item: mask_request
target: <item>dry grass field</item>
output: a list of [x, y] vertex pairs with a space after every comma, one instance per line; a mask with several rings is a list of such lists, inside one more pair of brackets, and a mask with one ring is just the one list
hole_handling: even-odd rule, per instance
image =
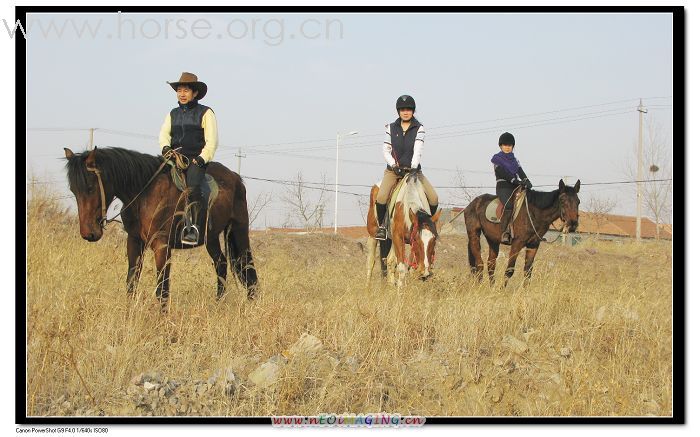
[[[27, 206], [27, 415], [222, 415], [231, 416], [382, 412], [439, 416], [636, 416], [672, 414], [672, 255], [670, 243], [583, 243], [572, 248], [544, 243], [536, 260], [532, 283], [522, 288], [522, 257], [515, 275], [505, 291], [473, 280], [467, 270], [466, 237], [445, 235], [438, 243], [436, 274], [429, 282], [411, 281], [401, 290], [384, 286], [377, 271], [371, 289], [364, 288], [365, 260], [362, 243], [333, 235], [253, 234], [253, 253], [261, 282], [259, 299], [250, 303], [230, 272], [226, 299], [215, 301], [215, 273], [204, 248], [174, 252], [169, 313], [161, 314], [154, 296], [155, 274], [152, 253], [148, 252], [136, 298], [128, 298], [124, 287], [127, 268], [125, 234], [118, 224], [111, 224], [100, 242], [90, 244], [79, 237], [77, 219], [37, 191]], [[253, 383], [247, 376], [265, 362], [279, 373], [267, 383]], [[312, 350], [290, 353], [291, 346], [306, 332], [322, 342]], [[502, 279], [505, 259], [499, 258], [497, 276]]]

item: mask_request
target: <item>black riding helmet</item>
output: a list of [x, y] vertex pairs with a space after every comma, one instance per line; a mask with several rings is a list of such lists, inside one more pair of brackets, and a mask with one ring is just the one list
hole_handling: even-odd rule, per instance
[[515, 140], [514, 136], [510, 133], [508, 132], [504, 132], [504, 133], [500, 135], [498, 145], [499, 143], [499, 146], [503, 144], [515, 146]]
[[396, 110], [398, 111], [401, 109], [407, 108], [413, 110], [415, 113], [416, 105], [415, 100], [409, 95], [402, 95], [397, 99], [396, 106]]

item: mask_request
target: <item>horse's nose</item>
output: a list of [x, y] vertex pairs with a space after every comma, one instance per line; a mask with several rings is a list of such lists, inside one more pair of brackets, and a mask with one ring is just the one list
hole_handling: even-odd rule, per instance
[[578, 225], [578, 221], [573, 221], [570, 226], [570, 230], [573, 231], [575, 231], [576, 230]]
[[96, 241], [96, 239], [94, 233], [90, 233], [82, 237], [84, 238], [84, 239], [90, 242], [92, 242]]

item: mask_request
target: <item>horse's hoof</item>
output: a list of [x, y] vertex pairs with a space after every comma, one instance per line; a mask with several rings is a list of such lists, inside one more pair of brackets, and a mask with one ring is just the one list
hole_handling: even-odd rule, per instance
[[249, 289], [247, 295], [247, 299], [251, 301], [256, 299], [258, 294], [257, 291], [257, 289]]

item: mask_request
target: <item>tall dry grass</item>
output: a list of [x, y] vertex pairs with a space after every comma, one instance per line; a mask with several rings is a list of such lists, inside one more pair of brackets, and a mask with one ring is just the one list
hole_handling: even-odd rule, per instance
[[[251, 238], [261, 284], [259, 300], [249, 302], [229, 271], [229, 293], [223, 301], [215, 301], [216, 280], [211, 261], [203, 248], [174, 252], [169, 314], [161, 314], [154, 296], [155, 274], [152, 253], [148, 252], [136, 298], [128, 298], [125, 291], [126, 261], [125, 234], [117, 225], [110, 225], [101, 241], [89, 244], [79, 237], [77, 218], [46, 198], [46, 193], [34, 192], [27, 210], [27, 414], [32, 415], [81, 414], [142, 415], [127, 392], [132, 376], [152, 370], [182, 381], [205, 379], [219, 369], [230, 368], [245, 381], [233, 397], [212, 391], [207, 401], [187, 414], [248, 415], [385, 412], [428, 415], [492, 415], [563, 416], [672, 414], [672, 285], [671, 248], [669, 243], [587, 243], [571, 248], [544, 244], [536, 260], [532, 284], [522, 288], [522, 257], [518, 263], [519, 270], [505, 291], [472, 280], [466, 268], [466, 237], [444, 236], [438, 244], [436, 276], [429, 282], [411, 281], [402, 291], [384, 286], [377, 273], [371, 290], [364, 289], [364, 255], [360, 243], [327, 235], [256, 234]], [[259, 388], [244, 379], [259, 364], [289, 347], [304, 332], [322, 340], [326, 354], [295, 357], [283, 367], [278, 383], [266, 389]], [[356, 368], [344, 364], [349, 356], [359, 364]], [[503, 276], [503, 259], [499, 259], [497, 276]], [[155, 414], [176, 414], [166, 408]]]

